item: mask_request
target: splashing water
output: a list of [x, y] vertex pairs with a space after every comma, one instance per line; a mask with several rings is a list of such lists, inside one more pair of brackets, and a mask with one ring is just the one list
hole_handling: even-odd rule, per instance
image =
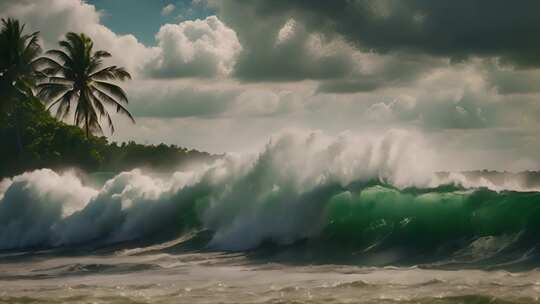
[[[527, 276], [536, 276], [538, 235], [540, 231], [540, 192], [511, 183], [496, 185], [483, 178], [474, 182], [455, 172], [440, 178], [432, 169], [430, 150], [418, 135], [402, 131], [392, 131], [378, 137], [359, 139], [349, 135], [330, 138], [320, 133], [293, 132], [274, 137], [258, 155], [229, 155], [213, 164], [190, 171], [176, 172], [166, 177], [138, 170], [118, 174], [96, 189], [87, 185], [72, 172], [57, 173], [47, 169], [32, 171], [0, 182], [0, 250], [0, 269], [29, 250], [32, 258], [39, 250], [52, 249], [52, 261], [57, 261], [56, 250], [69, 255], [82, 252], [106, 253], [105, 261], [85, 256], [56, 265], [29, 264], [30, 272], [11, 265], [6, 280], [37, 278], [49, 279], [74, 275], [115, 275], [143, 271], [157, 275], [166, 269], [189, 266], [190, 275], [201, 270], [193, 265], [223, 263], [228, 267], [240, 261], [265, 265], [270, 262], [290, 264], [351, 265], [352, 273], [369, 271], [368, 279], [376, 279], [379, 274], [387, 275], [389, 269], [357, 267], [378, 266], [421, 267], [406, 271], [425, 273], [423, 269], [439, 269], [423, 287], [431, 291], [438, 289], [457, 298], [441, 298], [440, 302], [492, 301], [481, 294], [474, 298], [463, 298], [454, 285], [448, 290], [438, 276], [448, 276], [442, 269], [463, 269], [470, 268], [533, 271]], [[299, 289], [285, 289], [281, 292], [295, 294], [312, 290], [321, 297], [326, 293], [306, 282], [314, 279], [303, 268], [293, 275], [280, 266], [269, 273], [285, 271], [290, 282], [302, 277]], [[350, 285], [352, 278], [340, 274], [335, 278], [323, 269], [318, 269], [318, 276], [334, 282], [347, 297], [350, 289], [366, 288], [372, 283]], [[421, 299], [410, 296], [402, 301], [430, 301]], [[129, 278], [129, 288], [138, 285]], [[264, 267], [257, 267], [257, 272], [266, 273]], [[200, 285], [207, 292], [214, 287]], [[396, 287], [394, 294], [405, 294]], [[97, 279], [100, 286], [109, 285]], [[151, 290], [165, 290], [154, 286]], [[235, 280], [227, 275], [224, 280]]]

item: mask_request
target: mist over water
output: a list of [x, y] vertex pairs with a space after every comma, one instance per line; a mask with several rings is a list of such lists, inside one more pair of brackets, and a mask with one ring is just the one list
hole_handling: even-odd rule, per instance
[[[516, 191], [528, 191], [515, 184], [495, 185], [484, 179], [472, 182], [462, 175], [453, 173], [441, 178], [431, 168], [429, 149], [418, 134], [395, 130], [378, 137], [360, 139], [345, 135], [332, 139], [320, 133], [291, 132], [274, 137], [258, 155], [230, 155], [209, 166], [202, 166], [197, 170], [173, 173], [169, 176], [158, 176], [138, 170], [118, 174], [96, 189], [84, 184], [73, 172], [57, 173], [47, 169], [30, 172], [2, 181], [0, 189], [0, 249], [78, 245], [90, 242], [109, 244], [141, 239], [158, 240], [175, 237], [192, 230], [207, 230], [214, 233], [207, 247], [225, 250], [241, 250], [252, 249], [267, 241], [280, 245], [288, 245], [300, 240], [325, 237], [341, 239], [363, 246], [371, 246], [379, 240], [360, 240], [371, 229], [375, 235], [402, 233], [412, 229], [418, 235], [435, 233], [433, 227], [449, 225], [440, 229], [449, 234], [432, 237], [482, 237], [494, 234], [516, 233], [527, 228], [531, 210], [525, 210], [517, 220], [521, 225], [508, 219], [495, 219], [496, 214], [502, 214], [511, 200], [523, 209], [535, 203], [537, 192], [520, 193]], [[487, 229], [488, 225], [500, 225], [501, 229]], [[478, 211], [489, 212], [490, 216], [484, 216]], [[452, 221], [441, 225], [450, 216]]]
[[[317, 132], [290, 132], [273, 137], [261, 152], [251, 155], [229, 155], [211, 165], [203, 165], [193, 170], [161, 175], [137, 169], [121, 173], [103, 182], [69, 171], [58, 173], [45, 168], [0, 181], [0, 250], [0, 268], [8, 269], [0, 280], [45, 278], [57, 280], [78, 275], [115, 275], [142, 272], [162, 279], [163, 270], [187, 266], [191, 275], [206, 281], [212, 270], [199, 269], [200, 265], [224, 265], [230, 267], [257, 265], [253, 271], [267, 275], [279, 282], [276, 272], [285, 271], [287, 280], [305, 276], [296, 288], [319, 288], [305, 285], [307, 281], [323, 278], [343, 291], [344, 283], [353, 280], [342, 273], [333, 278], [337, 265], [349, 265], [345, 273], [372, 273], [368, 280], [390, 275], [384, 266], [402, 267], [420, 278], [426, 269], [436, 269], [426, 276], [435, 281], [426, 285], [445, 290], [447, 295], [460, 295], [451, 283], [443, 289], [437, 277], [447, 275], [443, 269], [461, 270], [467, 269], [529, 271], [528, 276], [536, 276], [538, 235], [540, 231], [540, 192], [514, 179], [495, 184], [484, 178], [471, 179], [460, 173], [437, 174], [430, 148], [417, 133], [395, 130], [378, 136], [358, 138], [347, 134], [332, 138]], [[320, 265], [315, 279], [303, 267], [311, 264]], [[276, 266], [266, 273], [267, 262], [290, 266]], [[50, 262], [33, 259], [43, 255], [51, 258]], [[129, 277], [129, 289], [138, 284]], [[65, 254], [77, 256], [65, 262]], [[238, 269], [234, 268], [229, 274], [236, 277]], [[111, 283], [94, 277], [102, 285]], [[227, 274], [221, 280], [235, 280]], [[178, 280], [187, 280], [183, 271]], [[154, 286], [150, 290], [164, 290]]]

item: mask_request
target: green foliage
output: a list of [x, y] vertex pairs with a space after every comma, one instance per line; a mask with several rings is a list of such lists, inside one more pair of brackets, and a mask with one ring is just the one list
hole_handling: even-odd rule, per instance
[[112, 134], [114, 127], [108, 108], [116, 109], [116, 112], [125, 115], [135, 122], [133, 118], [125, 106], [129, 102], [126, 94], [121, 87], [106, 81], [121, 81], [132, 78], [124, 68], [113, 66], [102, 68], [104, 58], [112, 57], [108, 52], [100, 50], [93, 52], [93, 41], [84, 34], [68, 33], [65, 40], [59, 42], [61, 49], [51, 50], [47, 52], [48, 57], [39, 58], [36, 63], [47, 77], [37, 85], [38, 96], [48, 103], [50, 108], [55, 108], [57, 118], [61, 120], [65, 119], [73, 112], [72, 105], [74, 105], [74, 124], [84, 128], [87, 137], [92, 133], [103, 133], [100, 123], [102, 117], [106, 119]]
[[[105, 137], [91, 136], [87, 138], [85, 132], [78, 127], [59, 122], [48, 113], [42, 103], [35, 99], [28, 99], [18, 103], [13, 113], [0, 115], [0, 138], [2, 138], [2, 149], [0, 149], [0, 177], [6, 177], [39, 168], [50, 168], [58, 170], [69, 167], [76, 167], [88, 172], [103, 171], [117, 172], [137, 168], [144, 167], [157, 171], [169, 171], [186, 165], [192, 162], [210, 162], [218, 157], [207, 153], [163, 144], [157, 145], [143, 145], [132, 142], [119, 144], [115, 143], [109, 143]], [[17, 148], [17, 127], [18, 125], [22, 141], [22, 153]]]
[[36, 70], [34, 62], [41, 52], [41, 48], [38, 43], [38, 33], [24, 34], [24, 25], [13, 19], [2, 19], [2, 27], [0, 31], [0, 110], [5, 111], [12, 111], [13, 104], [22, 98], [33, 96], [32, 89], [39, 74]]
[[[96, 137], [91, 133], [101, 133], [100, 118], [105, 118], [113, 133], [114, 129], [108, 109], [113, 109], [135, 121], [125, 106], [128, 101], [125, 92], [118, 86], [107, 81], [122, 81], [131, 78], [130, 74], [122, 68], [114, 66], [102, 67], [103, 59], [111, 56], [107, 51], [93, 51], [93, 44], [90, 38], [83, 34], [68, 33], [65, 40], [59, 42], [61, 49], [48, 51], [49, 57], [38, 57], [41, 51], [38, 41], [38, 33], [24, 34], [24, 25], [13, 19], [3, 20], [0, 33], [0, 177], [12, 176], [25, 171], [45, 167], [55, 169], [61, 169], [67, 167], [76, 167], [89, 172], [98, 171], [110, 171], [115, 172], [140, 167], [148, 167], [154, 170], [171, 170], [193, 161], [208, 161], [216, 158], [210, 154], [167, 145], [145, 146], [132, 142], [119, 146], [115, 143], [109, 144], [105, 137]], [[41, 101], [55, 107], [57, 119], [64, 120], [71, 112], [74, 103], [74, 127], [53, 119]], [[36, 98], [34, 91], [38, 92]]]
[[119, 171], [128, 170], [134, 168], [149, 168], [156, 171], [168, 171], [187, 166], [192, 162], [207, 162], [218, 158], [205, 152], [201, 152], [196, 150], [190, 150], [172, 145], [158, 144], [160, 145], [142, 145], [132, 141], [127, 143], [123, 143], [119, 145], [112, 143], [106, 146], [106, 150], [104, 154], [107, 157], [103, 167], [104, 171]]
[[[77, 165], [84, 169], [90, 169], [100, 165], [100, 158], [91, 152], [93, 148], [93, 140], [85, 140], [84, 133], [81, 129], [58, 122], [48, 114], [41, 103], [34, 99], [27, 99], [17, 103], [14, 111], [8, 115], [4, 115], [3, 123], [0, 128], [0, 133], [4, 148], [0, 152], [0, 175], [7, 176], [27, 170], [42, 167], [59, 168], [66, 165]], [[17, 147], [17, 135], [20, 135], [22, 150]]]

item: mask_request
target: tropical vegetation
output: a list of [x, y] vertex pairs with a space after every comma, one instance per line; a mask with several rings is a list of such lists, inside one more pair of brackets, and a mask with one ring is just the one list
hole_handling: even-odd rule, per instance
[[76, 107], [74, 113], [74, 124], [83, 127], [87, 138], [91, 133], [103, 133], [100, 124], [100, 118], [105, 117], [112, 133], [115, 129], [112, 120], [106, 106], [114, 108], [118, 112], [127, 116], [134, 122], [135, 121], [125, 106], [129, 101], [123, 89], [107, 80], [120, 81], [131, 79], [130, 74], [123, 68], [115, 66], [102, 67], [104, 58], [112, 57], [110, 53], [102, 50], [94, 52], [92, 40], [84, 34], [70, 33], [66, 34], [66, 39], [59, 42], [61, 49], [54, 49], [46, 53], [52, 57], [43, 57], [36, 60], [36, 65], [44, 67], [43, 73], [49, 76], [42, 82], [37, 85], [38, 96], [49, 103], [48, 110], [56, 105], [56, 117], [62, 120], [66, 119], [71, 113], [71, 106], [76, 100]]
[[[110, 142], [102, 134], [101, 120], [104, 118], [111, 132], [114, 132], [113, 120], [108, 110], [113, 109], [134, 121], [127, 108], [128, 98], [123, 89], [114, 83], [132, 78], [125, 69], [115, 66], [103, 66], [103, 60], [112, 56], [108, 52], [99, 50], [94, 52], [92, 40], [84, 34], [68, 33], [63, 41], [59, 41], [60, 49], [47, 51], [42, 58], [38, 32], [26, 34], [24, 25], [13, 19], [3, 19], [0, 32], [0, 177], [12, 176], [27, 170], [44, 167], [56, 169], [75, 167], [88, 171], [111, 171], [116, 172], [137, 167], [150, 167], [155, 170], [170, 170], [175, 168], [171, 164], [185, 165], [194, 161], [210, 161], [217, 157], [206, 153], [170, 145], [143, 145], [132, 142], [119, 144]], [[73, 125], [66, 124], [73, 117]], [[50, 115], [51, 111], [55, 113], [56, 120]]]
[[[15, 111], [17, 101], [33, 99], [34, 97], [32, 89], [39, 76], [34, 63], [35, 59], [41, 54], [41, 48], [38, 42], [38, 33], [24, 34], [24, 25], [13, 19], [2, 19], [2, 29], [0, 32], [0, 111], [5, 114], [0, 119], [4, 119], [9, 115], [15, 115], [19, 112]], [[16, 146], [20, 152], [22, 148], [22, 144], [20, 135], [19, 124], [17, 117], [13, 117], [13, 121], [16, 133]]]

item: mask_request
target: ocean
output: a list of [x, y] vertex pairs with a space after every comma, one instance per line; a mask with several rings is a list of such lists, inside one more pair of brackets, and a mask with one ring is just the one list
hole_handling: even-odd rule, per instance
[[251, 157], [232, 155], [189, 171], [158, 173], [137, 169], [115, 174], [84, 174], [74, 170], [58, 172], [48, 169], [40, 169], [2, 180], [0, 184], [0, 303], [531, 303], [540, 302], [540, 190], [513, 177], [494, 180], [455, 173], [437, 174], [426, 164], [427, 160], [411, 141], [393, 137], [369, 143], [356, 144], [339, 139], [328, 141], [310, 135], [306, 137], [286, 136], [271, 141], [263, 151]]

